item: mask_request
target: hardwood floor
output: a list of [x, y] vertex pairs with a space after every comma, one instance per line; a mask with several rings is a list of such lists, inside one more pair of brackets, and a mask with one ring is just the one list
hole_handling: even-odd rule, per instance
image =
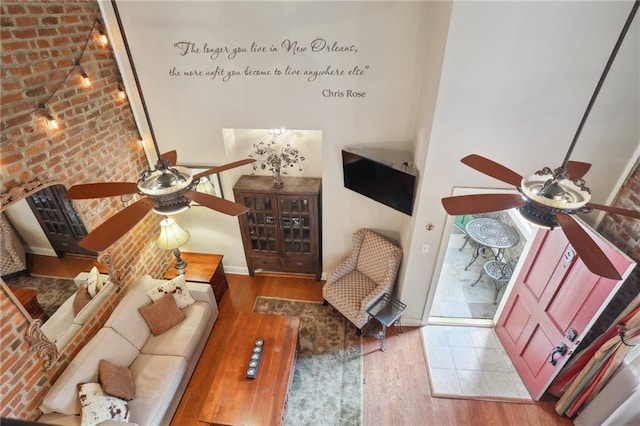
[[97, 266], [101, 273], [106, 273], [107, 271], [105, 266], [99, 263], [93, 258], [81, 256], [68, 255], [59, 258], [51, 256], [27, 254], [26, 262], [29, 274], [65, 278], [74, 278], [79, 273], [85, 271], [89, 271], [93, 266]]
[[[387, 331], [386, 352], [379, 351], [379, 341], [371, 338], [363, 338], [364, 360], [364, 409], [363, 426], [417, 425], [572, 425], [571, 420], [558, 416], [553, 409], [554, 402], [550, 400], [531, 404], [523, 404], [440, 398], [431, 397], [428, 383], [427, 372], [419, 329], [404, 327], [404, 333], [397, 336], [393, 327]], [[218, 348], [226, 344], [233, 344], [234, 336], [230, 334], [235, 316], [240, 312], [252, 311], [255, 298], [259, 295], [322, 302], [322, 283], [310, 278], [282, 275], [258, 275], [254, 278], [242, 275], [227, 274], [229, 288], [219, 306], [220, 314], [196, 369], [172, 422], [174, 426], [203, 425], [197, 420], [213, 376], [219, 365]], [[92, 259], [68, 257], [60, 259], [35, 256], [32, 273], [59, 276], [72, 276], [92, 265]]]

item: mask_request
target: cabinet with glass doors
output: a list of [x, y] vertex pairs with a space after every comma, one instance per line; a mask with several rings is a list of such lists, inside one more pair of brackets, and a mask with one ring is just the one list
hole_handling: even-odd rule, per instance
[[321, 275], [321, 232], [320, 205], [321, 179], [289, 177], [283, 178], [284, 186], [278, 189], [273, 187], [273, 179], [268, 176], [251, 176], [245, 175], [240, 178], [234, 187], [234, 194], [236, 202], [246, 205], [249, 209], [248, 213], [239, 217], [240, 226], [249, 273], [253, 276], [256, 270], [296, 273], [314, 274], [318, 281]]

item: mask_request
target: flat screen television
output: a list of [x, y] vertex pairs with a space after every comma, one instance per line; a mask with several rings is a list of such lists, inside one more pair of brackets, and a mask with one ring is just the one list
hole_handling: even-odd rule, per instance
[[[411, 216], [412, 214], [415, 197], [417, 174], [409, 162], [410, 157], [407, 152], [399, 151], [374, 149], [369, 151], [362, 149], [342, 149], [344, 186], [349, 189], [401, 212]], [[406, 158], [398, 162], [398, 158]]]

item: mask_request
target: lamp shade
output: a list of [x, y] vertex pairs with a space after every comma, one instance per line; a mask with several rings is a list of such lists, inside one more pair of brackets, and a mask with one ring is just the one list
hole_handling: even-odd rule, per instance
[[160, 224], [161, 228], [160, 231], [160, 235], [156, 243], [159, 248], [166, 250], [171, 250], [179, 247], [185, 244], [190, 238], [190, 233], [182, 228], [171, 218], [164, 218]]
[[208, 178], [209, 177], [202, 177], [198, 183], [195, 189], [198, 193], [199, 192], [211, 195], [216, 195], [216, 193], [215, 189]]

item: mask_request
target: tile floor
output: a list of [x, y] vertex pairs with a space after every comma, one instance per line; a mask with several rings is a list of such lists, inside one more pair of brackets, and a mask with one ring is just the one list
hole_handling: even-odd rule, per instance
[[467, 244], [460, 250], [464, 243], [464, 235], [460, 233], [454, 233], [451, 237], [442, 269], [440, 275], [436, 292], [429, 316], [442, 317], [484, 319], [492, 319], [497, 309], [497, 304], [493, 303], [495, 287], [491, 279], [483, 274], [481, 279], [474, 287], [470, 286], [481, 274], [483, 262], [479, 257], [466, 271], [465, 269], [472, 256], [474, 247], [472, 242]]
[[531, 397], [507, 355], [493, 328], [460, 326], [434, 325], [426, 325], [422, 330], [432, 395], [437, 396], [488, 399], [513, 400], [517, 402], [531, 401]]

